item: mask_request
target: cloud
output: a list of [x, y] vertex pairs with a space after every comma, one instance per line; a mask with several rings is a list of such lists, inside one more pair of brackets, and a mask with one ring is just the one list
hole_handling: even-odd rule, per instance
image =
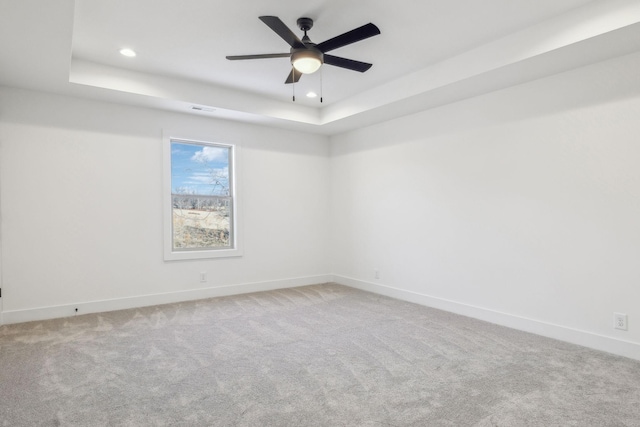
[[211, 175], [214, 179], [221, 180], [228, 180], [229, 176], [229, 169], [227, 165], [226, 167], [213, 169]]
[[187, 184], [213, 184], [217, 181], [227, 181], [229, 177], [229, 170], [227, 166], [223, 168], [216, 168], [206, 172], [195, 172], [189, 175], [189, 176], [185, 182]]
[[228, 156], [228, 149], [220, 147], [213, 147], [205, 146], [201, 150], [196, 152], [191, 158], [191, 160], [199, 163], [203, 163], [210, 162], [218, 160], [226, 160]]
[[201, 172], [199, 173], [194, 173], [189, 176], [185, 182], [187, 184], [210, 184], [212, 181], [212, 175], [209, 173]]

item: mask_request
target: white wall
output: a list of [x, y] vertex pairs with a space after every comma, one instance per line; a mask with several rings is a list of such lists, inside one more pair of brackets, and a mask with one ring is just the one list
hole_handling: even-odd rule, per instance
[[[345, 134], [332, 138], [332, 171], [333, 271], [339, 282], [610, 351], [640, 359], [640, 105], [640, 83], [637, 78], [640, 56], [635, 54]], [[629, 330], [625, 332], [612, 329], [613, 311], [629, 314]], [[374, 269], [379, 269], [380, 278], [375, 280]]]
[[[0, 87], [0, 269], [3, 291], [3, 322], [10, 322], [68, 315], [78, 306], [81, 313], [319, 282], [335, 277], [338, 282], [438, 307], [640, 359], [640, 170], [637, 166], [640, 107], [639, 53], [334, 137], [329, 145], [326, 137]], [[164, 263], [162, 255], [161, 129], [186, 128], [220, 141], [243, 144], [245, 252], [243, 258]], [[628, 313], [629, 332], [612, 330], [612, 312]], [[209, 283], [199, 283], [199, 271], [208, 271]], [[380, 279], [374, 279], [373, 269], [380, 269]]]
[[[80, 313], [231, 293], [323, 282], [330, 279], [327, 244], [329, 146], [327, 137], [297, 133], [238, 123], [0, 87], [0, 174], [3, 316], [4, 323], [68, 315], [78, 306]], [[190, 130], [197, 135], [210, 135], [214, 141], [237, 143], [242, 147], [242, 189], [244, 237], [244, 256], [240, 258], [163, 262], [162, 183], [162, 128]], [[199, 283], [200, 271], [208, 272], [208, 283]]]

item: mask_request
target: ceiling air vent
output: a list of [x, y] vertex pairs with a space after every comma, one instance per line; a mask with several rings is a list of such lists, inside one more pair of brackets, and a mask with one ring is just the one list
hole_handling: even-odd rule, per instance
[[207, 112], [211, 112], [215, 111], [215, 108], [206, 106], [198, 106], [194, 105], [190, 108], [193, 110]]

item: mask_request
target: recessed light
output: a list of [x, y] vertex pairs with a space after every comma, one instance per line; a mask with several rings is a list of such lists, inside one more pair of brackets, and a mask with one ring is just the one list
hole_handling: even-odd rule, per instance
[[316, 92], [311, 91], [306, 94], [306, 96], [309, 98], [316, 98], [318, 96]]
[[124, 48], [120, 50], [120, 53], [124, 56], [130, 57], [134, 57], [136, 56], [136, 52], [129, 48]]

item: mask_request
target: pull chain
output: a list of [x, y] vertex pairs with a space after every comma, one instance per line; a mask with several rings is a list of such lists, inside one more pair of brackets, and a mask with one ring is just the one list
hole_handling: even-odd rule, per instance
[[292, 92], [293, 96], [292, 97], [294, 103], [295, 101], [295, 68], [292, 68], [292, 75], [293, 79], [292, 84]]
[[321, 66], [320, 73], [320, 102], [323, 103], [323, 71]]

